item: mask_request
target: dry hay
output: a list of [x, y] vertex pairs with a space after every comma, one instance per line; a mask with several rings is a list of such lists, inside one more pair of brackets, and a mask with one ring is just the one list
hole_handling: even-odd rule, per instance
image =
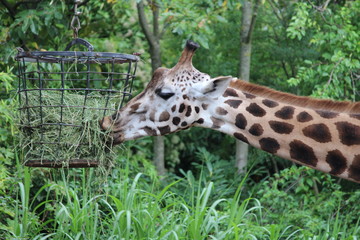
[[[96, 161], [101, 166], [107, 166], [111, 165], [114, 155], [110, 147], [106, 143], [106, 134], [99, 127], [99, 121], [104, 115], [104, 107], [108, 101], [107, 108], [116, 109], [117, 104], [121, 100], [119, 95], [115, 96], [93, 92], [89, 93], [85, 102], [85, 93], [50, 90], [42, 91], [35, 90], [21, 93], [20, 109], [19, 113], [20, 125], [20, 144], [24, 151], [24, 163], [34, 160], [39, 161], [49, 160], [55, 163], [67, 166], [70, 161], [81, 159], [90, 162]], [[107, 110], [105, 114], [111, 114], [114, 110]]]

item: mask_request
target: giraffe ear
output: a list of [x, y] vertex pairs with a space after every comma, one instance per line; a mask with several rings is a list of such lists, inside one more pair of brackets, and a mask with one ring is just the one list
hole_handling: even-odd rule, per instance
[[217, 97], [223, 94], [226, 89], [230, 83], [230, 81], [234, 78], [231, 76], [218, 76], [220, 77], [213, 78], [208, 81], [204, 82], [200, 82], [194, 85], [193, 84], [193, 88], [192, 95], [197, 98], [208, 97]]

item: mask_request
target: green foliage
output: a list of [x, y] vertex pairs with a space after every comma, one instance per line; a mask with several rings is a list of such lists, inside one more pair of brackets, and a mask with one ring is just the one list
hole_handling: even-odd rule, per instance
[[[353, 198], [348, 196], [357, 196], [359, 191], [348, 193], [341, 188], [335, 181], [335, 179], [330, 176], [306, 167], [294, 167], [282, 170], [279, 174], [275, 174], [273, 178], [263, 182], [255, 195], [267, 210], [265, 220], [268, 223], [285, 222], [301, 230], [302, 234], [306, 239], [318, 236], [327, 236], [326, 239], [330, 236], [337, 237], [344, 239], [355, 235], [360, 230], [358, 224], [359, 218], [352, 215], [354, 209], [347, 208], [349, 203], [352, 205]], [[338, 228], [336, 232], [335, 228]]]
[[[360, 5], [360, 1], [346, 1], [345, 6], [331, 5], [325, 10], [320, 12], [312, 10], [310, 5], [305, 2], [298, 4], [298, 14], [293, 16], [291, 24], [287, 30], [290, 37], [296, 37], [300, 39], [309, 33], [311, 38], [309, 43], [313, 46], [321, 53], [321, 57], [316, 60], [305, 60], [304, 65], [300, 67], [297, 76], [287, 81], [293, 86], [299, 86], [299, 84], [312, 85], [314, 90], [312, 92], [315, 96], [340, 100], [348, 100], [355, 101], [359, 100], [359, 95], [357, 91], [359, 85], [357, 81], [360, 67], [360, 60], [359, 55], [360, 51], [359, 38], [360, 27], [359, 23]], [[305, 15], [307, 20], [303, 20]]]
[[13, 111], [15, 111], [17, 102], [11, 92], [13, 88], [14, 75], [12, 73], [10, 68], [7, 68], [5, 72], [0, 72], [0, 91], [1, 95], [0, 102], [0, 229], [5, 227], [5, 220], [9, 217], [14, 217], [16, 213], [14, 208], [9, 208], [9, 205], [15, 204], [15, 200], [11, 196], [14, 190], [13, 187], [16, 181], [13, 175], [14, 171], [13, 169], [15, 158], [14, 146], [17, 145], [13, 136], [16, 132], [15, 123], [13, 116]]
[[223, 16], [229, 8], [232, 8], [232, 4], [227, 1], [210, 1], [204, 0], [202, 1], [182, 1], [178, 2], [170, 1], [162, 1], [162, 7], [165, 11], [162, 15], [162, 20], [166, 26], [171, 30], [171, 32], [174, 37], [183, 36], [182, 39], [192, 39], [206, 49], [209, 49], [209, 44], [210, 38], [213, 33], [212, 24], [217, 23], [227, 23], [227, 19]]
[[288, 28], [286, 29], [287, 31], [287, 36], [292, 39], [298, 38], [296, 39], [301, 40], [306, 34], [306, 32], [307, 28], [311, 28], [317, 24], [309, 17], [309, 11], [311, 11], [311, 6], [308, 4], [301, 2], [297, 4], [296, 11], [295, 15], [291, 18], [291, 21]]

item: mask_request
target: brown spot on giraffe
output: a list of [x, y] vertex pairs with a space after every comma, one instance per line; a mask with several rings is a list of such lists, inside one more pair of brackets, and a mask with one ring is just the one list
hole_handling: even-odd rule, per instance
[[155, 116], [156, 112], [154, 111], [152, 111], [149, 116], [150, 121], [155, 122]]
[[205, 123], [204, 122], [204, 119], [203, 118], [199, 118], [196, 122], [196, 123], [201, 124]]
[[335, 124], [337, 128], [341, 142], [345, 145], [350, 146], [355, 145], [359, 145], [360, 143], [360, 127], [351, 123], [347, 122], [336, 122]]
[[303, 163], [311, 166], [316, 167], [318, 160], [318, 159], [315, 154], [313, 148], [307, 145], [301, 141], [299, 140], [294, 140], [289, 144], [290, 148], [290, 155], [293, 159]]
[[244, 143], [249, 143], [248, 139], [241, 133], [236, 132], [232, 135], [234, 135], [234, 137], [241, 141], [246, 142]]
[[244, 115], [240, 113], [238, 114], [237, 115], [235, 121], [235, 126], [241, 129], [245, 129], [247, 125], [247, 121]]
[[256, 103], [251, 103], [246, 109], [248, 112], [254, 116], [259, 117], [263, 117], [266, 113], [266, 111]]
[[229, 112], [228, 111], [221, 107], [217, 107], [216, 109], [216, 113], [220, 115], [225, 115]]
[[322, 117], [327, 119], [331, 119], [336, 117], [340, 114], [334, 112], [321, 110], [316, 110], [316, 114], [317, 113]]
[[203, 104], [201, 105], [204, 110], [207, 110], [208, 106], [208, 104]]
[[175, 117], [172, 119], [172, 123], [175, 125], [178, 125], [180, 123], [181, 119], [179, 117]]
[[168, 121], [170, 118], [170, 114], [166, 111], [165, 111], [161, 113], [159, 119], [160, 122]]
[[353, 118], [360, 120], [360, 114], [349, 114], [350, 117]]
[[354, 159], [353, 159], [352, 163], [349, 168], [349, 177], [355, 180], [356, 181], [360, 181], [360, 153], [359, 155], [355, 155]]
[[264, 99], [262, 102], [264, 105], [270, 108], [273, 108], [278, 106], [279, 104], [276, 102], [268, 99]]
[[347, 166], [347, 161], [343, 154], [338, 150], [337, 149], [335, 150], [329, 151], [326, 157], [326, 161], [329, 165], [331, 168], [330, 174], [337, 175], [341, 174], [346, 170]]
[[331, 141], [332, 139], [331, 132], [330, 134], [330, 129], [325, 124], [321, 123], [322, 124], [313, 124], [308, 126], [303, 129], [303, 134], [308, 137], [311, 138], [316, 141], [322, 143], [326, 143]]
[[232, 88], [227, 88], [223, 95], [223, 97], [239, 97], [236, 91]]
[[293, 118], [293, 116], [295, 108], [291, 106], [284, 106], [284, 107], [280, 109], [280, 110], [275, 113], [275, 116], [281, 119], [288, 120]]
[[231, 100], [226, 100], [225, 103], [229, 105], [231, 107], [235, 109], [239, 107], [242, 102], [242, 100], [233, 100], [229, 99]]
[[257, 98], [256, 97], [256, 96], [252, 94], [245, 92], [242, 93], [244, 94], [246, 98], [251, 99]]
[[183, 96], [184, 101], [185, 100], [189, 100], [189, 98], [185, 93]]
[[295, 125], [284, 122], [270, 120], [269, 123], [270, 127], [274, 130], [274, 132], [281, 134], [290, 134], [293, 130]]
[[144, 131], [150, 136], [156, 136], [157, 135], [156, 130], [146, 126], [146, 127], [143, 128]]
[[260, 136], [262, 135], [264, 131], [263, 127], [259, 124], [255, 123], [257, 124], [254, 124], [250, 127], [249, 132], [251, 134], [255, 136]]
[[221, 126], [225, 124], [226, 123], [222, 120], [214, 117], [209, 118], [212, 120], [213, 124], [212, 128], [217, 129], [221, 127]]
[[188, 117], [191, 115], [192, 109], [190, 105], [187, 106], [187, 112], [186, 110], [185, 116]]
[[200, 108], [198, 106], [194, 106], [196, 107], [194, 108], [196, 113], [199, 113], [200, 112]]
[[159, 130], [161, 135], [165, 135], [171, 132], [170, 128], [168, 125], [163, 127], [158, 127]]
[[181, 105], [180, 103], [179, 112], [180, 113], [184, 112], [185, 108], [186, 107], [184, 103], [182, 103]]
[[263, 138], [259, 140], [260, 148], [265, 151], [273, 154], [277, 152], [280, 148], [280, 145], [277, 140], [273, 138], [267, 137], [268, 138]]
[[139, 106], [140, 108], [141, 103], [136, 103], [130, 106], [132, 112], [136, 112], [134, 111], [138, 110]]
[[298, 122], [302, 122], [302, 123], [311, 121], [312, 119], [313, 121], [313, 117], [308, 113], [309, 112], [304, 111], [300, 112], [297, 116], [297, 118], [296, 116]]

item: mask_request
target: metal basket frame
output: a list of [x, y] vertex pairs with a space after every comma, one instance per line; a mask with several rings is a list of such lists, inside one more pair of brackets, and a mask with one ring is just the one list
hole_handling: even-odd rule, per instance
[[[58, 128], [58, 137], [59, 141], [49, 142], [37, 142], [41, 148], [49, 144], [61, 144], [62, 128], [67, 127], [82, 128], [82, 124], [70, 124], [63, 121], [63, 108], [82, 108], [82, 118], [86, 111], [103, 111], [103, 117], [110, 111], [115, 111], [117, 110], [108, 106], [110, 97], [114, 94], [119, 94], [122, 96], [117, 109], [121, 107], [125, 101], [130, 98], [138, 62], [141, 59], [137, 55], [102, 52], [93, 52], [93, 47], [90, 43], [83, 39], [78, 38], [73, 40], [69, 43], [64, 51], [38, 51], [26, 52], [20, 49], [16, 57], [18, 64], [18, 86], [19, 104], [23, 106], [19, 108], [19, 113], [27, 115], [27, 121], [20, 122], [20, 127], [30, 138], [32, 129], [41, 129], [41, 132], [45, 131], [45, 128], [53, 126]], [[25, 165], [31, 167], [49, 167], [53, 168], [66, 167], [94, 167], [99, 164], [96, 159], [69, 159], [65, 165], [64, 160], [54, 159], [38, 159], [24, 160]], [[64, 104], [64, 93], [69, 91], [76, 92], [83, 92], [84, 100], [83, 105], [69, 106]], [[93, 92], [103, 93], [106, 98], [106, 103], [104, 107], [100, 108], [87, 107], [88, 95]], [[61, 94], [61, 104], [53, 105], [43, 105], [42, 95], [47, 91], [55, 91]], [[45, 122], [43, 109], [47, 107], [59, 108], [61, 121], [53, 123]], [[66, 74], [79, 74], [79, 72], [74, 72], [65, 69], [65, 64], [82, 64], [82, 67], [86, 66], [86, 70], [80, 72], [82, 78], [77, 78], [65, 79]], [[31, 108], [39, 109], [40, 124], [32, 126], [29, 111]], [[29, 105], [28, 95], [29, 92], [37, 92], [39, 95], [39, 105]], [[46, 71], [40, 68], [42, 63], [51, 64], [58, 64], [60, 67], [60, 71]], [[65, 87], [65, 81], [84, 82], [85, 87]], [[100, 81], [106, 81], [108, 82], [106, 88], [93, 88], [91, 82]], [[91, 68], [93, 64], [106, 65], [110, 71], [97, 71]], [[81, 45], [86, 47], [89, 51], [68, 51], [73, 45]], [[119, 64], [127, 64], [127, 72], [116, 72], [115, 67]], [[46, 84], [52, 81], [60, 81], [61, 87], [46, 87]], [[91, 76], [96, 74], [108, 76], [104, 79], [92, 79]], [[36, 66], [36, 70], [27, 71], [28, 63], [32, 63]], [[115, 83], [122, 83], [123, 89], [114, 89]], [[60, 75], [61, 79], [52, 79], [53, 75]], [[28, 86], [30, 82], [36, 83], [34, 86]]]

